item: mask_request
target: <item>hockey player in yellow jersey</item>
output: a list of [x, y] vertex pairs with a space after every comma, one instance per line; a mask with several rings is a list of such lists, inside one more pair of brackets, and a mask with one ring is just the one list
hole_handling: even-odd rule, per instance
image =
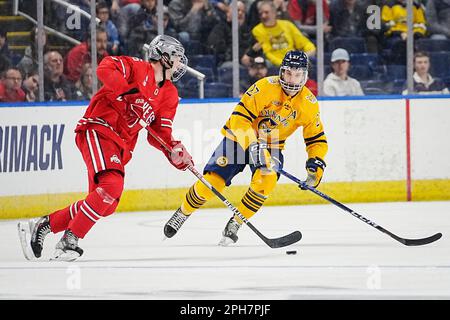
[[[253, 84], [244, 94], [221, 131], [225, 137], [214, 152], [204, 170], [204, 177], [220, 192], [231, 183], [232, 178], [242, 171], [248, 164], [253, 174], [250, 185], [237, 208], [247, 219], [251, 218], [261, 207], [274, 188], [279, 177], [272, 166], [283, 166], [283, 150], [286, 139], [295, 132], [297, 128], [302, 127], [308, 158], [306, 162], [307, 184], [314, 187], [319, 186], [325, 167], [324, 159], [328, 149], [323, 125], [320, 118], [319, 106], [316, 98], [305, 85], [308, 74], [308, 58], [303, 51], [288, 51], [282, 62], [278, 76], [266, 77]], [[168, 238], [173, 237], [190, 215], [213, 197], [213, 193], [198, 180], [188, 191], [180, 207], [164, 226], [164, 233]], [[238, 239], [237, 234], [242, 222], [237, 216], [232, 216], [223, 230], [220, 245], [235, 243]]]

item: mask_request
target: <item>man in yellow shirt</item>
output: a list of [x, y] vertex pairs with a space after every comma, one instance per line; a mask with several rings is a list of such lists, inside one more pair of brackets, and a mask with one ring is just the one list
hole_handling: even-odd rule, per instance
[[315, 45], [306, 37], [299, 30], [292, 21], [277, 19], [277, 12], [273, 1], [264, 0], [258, 4], [258, 8], [261, 22], [252, 29], [252, 33], [257, 42], [261, 45], [264, 54], [269, 61], [275, 66], [280, 66], [284, 56], [289, 50], [300, 50], [304, 52], [310, 57], [315, 55], [316, 49]]
[[[316, 188], [321, 180], [325, 166], [324, 158], [328, 150], [326, 138], [320, 116], [317, 99], [305, 85], [308, 74], [308, 58], [303, 51], [289, 51], [284, 57], [278, 76], [265, 77], [251, 86], [244, 94], [221, 131], [225, 137], [214, 152], [204, 169], [204, 178], [220, 192], [231, 184], [231, 180], [249, 164], [252, 174], [252, 179], [249, 187], [237, 209], [248, 219], [258, 211], [273, 190], [279, 177], [273, 167], [274, 166], [283, 167], [283, 149], [287, 138], [295, 132], [297, 128], [303, 127], [303, 135], [308, 156], [306, 163], [307, 178], [306, 183]], [[168, 238], [173, 237], [190, 215], [213, 197], [213, 192], [198, 180], [188, 191], [180, 207], [165, 225], [164, 233]], [[227, 245], [238, 241], [237, 232], [243, 222], [237, 216], [233, 216], [226, 225], [220, 245]]]

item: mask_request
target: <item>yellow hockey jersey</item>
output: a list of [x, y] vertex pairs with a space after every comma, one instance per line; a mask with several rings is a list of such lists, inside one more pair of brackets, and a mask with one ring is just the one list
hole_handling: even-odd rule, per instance
[[[389, 36], [394, 32], [407, 32], [407, 7], [400, 4], [396, 4], [392, 6], [384, 5], [382, 8], [381, 17], [383, 21], [389, 25], [389, 29], [384, 33]], [[427, 30], [426, 23], [427, 23], [423, 6], [419, 6], [413, 5], [413, 33], [419, 33], [425, 35]]]
[[253, 141], [262, 141], [267, 142], [270, 148], [284, 149], [285, 141], [299, 127], [303, 127], [303, 136], [309, 158], [316, 157], [324, 159], [328, 149], [327, 141], [320, 117], [319, 106], [316, 98], [306, 86], [301, 91], [292, 97], [286, 94], [280, 85], [278, 76], [272, 76], [261, 79], [251, 86], [244, 94], [221, 131], [226, 137], [239, 143], [245, 151]]

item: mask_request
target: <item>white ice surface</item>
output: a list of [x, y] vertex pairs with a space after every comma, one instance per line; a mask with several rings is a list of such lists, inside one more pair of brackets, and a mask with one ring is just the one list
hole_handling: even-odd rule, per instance
[[[60, 235], [49, 235], [46, 241], [42, 259], [38, 261], [26, 261], [22, 255], [17, 234], [17, 221], [0, 221], [0, 299], [264, 299], [450, 299], [450, 202], [348, 204], [352, 209], [401, 237], [418, 238], [442, 232], [444, 238], [432, 244], [420, 247], [406, 247], [333, 205], [321, 205], [278, 207], [265, 207], [250, 221], [267, 237], [278, 237], [299, 229], [304, 236], [300, 242], [287, 248], [270, 249], [247, 226], [241, 227], [239, 242], [233, 247], [217, 247], [221, 232], [230, 215], [228, 209], [203, 209], [193, 215], [174, 238], [163, 241], [162, 228], [173, 212], [164, 211], [115, 214], [100, 221], [80, 243], [86, 254], [73, 263], [48, 261]], [[297, 255], [287, 255], [285, 250], [297, 250]]]

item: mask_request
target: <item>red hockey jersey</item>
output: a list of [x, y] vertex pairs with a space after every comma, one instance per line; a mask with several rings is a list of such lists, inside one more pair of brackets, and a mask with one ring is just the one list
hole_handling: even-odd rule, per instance
[[[177, 88], [168, 80], [160, 87], [155, 83], [154, 69], [150, 63], [137, 58], [125, 56], [110, 56], [103, 59], [97, 69], [98, 79], [103, 83], [103, 87], [94, 95], [83, 117], [78, 123], [75, 132], [90, 129], [94, 129], [103, 135], [111, 138], [124, 150], [123, 159], [125, 163], [129, 161], [137, 141], [139, 131], [143, 128], [138, 123], [139, 117], [131, 110], [131, 106], [124, 101], [117, 100], [117, 97], [133, 88], [137, 88], [142, 96], [142, 100], [148, 103], [154, 115], [151, 127], [165, 141], [170, 144], [172, 140], [172, 122], [175, 115], [179, 100]], [[149, 143], [160, 150], [163, 149], [148, 133], [147, 138]]]

